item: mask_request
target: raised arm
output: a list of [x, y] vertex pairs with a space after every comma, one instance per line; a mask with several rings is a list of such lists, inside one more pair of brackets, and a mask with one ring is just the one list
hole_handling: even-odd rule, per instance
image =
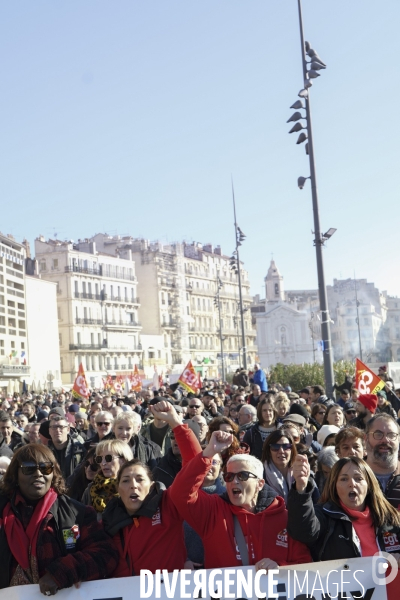
[[326, 524], [319, 509], [316, 514], [312, 500], [312, 495], [314, 488], [312, 484], [309, 480], [310, 468], [307, 457], [298, 454], [293, 464], [293, 475], [295, 483], [289, 492], [287, 505], [288, 515], [288, 533], [293, 539], [304, 543], [309, 546], [316, 542], [325, 528]]
[[182, 424], [181, 418], [171, 403], [167, 401], [160, 401], [157, 404], [150, 406], [151, 412], [168, 423], [175, 434], [178, 445], [181, 452], [183, 466], [193, 458], [202, 450], [199, 442], [192, 430], [186, 424]]
[[213, 507], [220, 498], [199, 491], [208, 472], [212, 464], [212, 460], [215, 455], [220, 453], [231, 445], [233, 439], [233, 435], [225, 432], [217, 431], [212, 434], [210, 441], [205, 450], [198, 454], [183, 467], [176, 477], [171, 487], [167, 490], [178, 511], [189, 524], [201, 535], [206, 531], [209, 522], [214, 516]]

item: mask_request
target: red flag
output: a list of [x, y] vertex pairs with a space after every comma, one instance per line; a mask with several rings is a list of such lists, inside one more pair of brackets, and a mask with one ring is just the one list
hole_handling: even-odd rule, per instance
[[131, 374], [131, 390], [137, 392], [141, 391], [142, 389], [142, 380], [141, 380], [137, 365], [135, 365], [135, 369], [133, 374]]
[[80, 363], [77, 376], [76, 376], [72, 391], [72, 396], [76, 398], [83, 398], [87, 399], [89, 396], [89, 391], [82, 363]]
[[361, 394], [375, 394], [379, 391], [385, 386], [385, 382], [383, 381], [376, 375], [363, 363], [356, 357], [356, 387]]
[[199, 378], [190, 360], [183, 372], [179, 378], [178, 381], [182, 386], [190, 392], [195, 393], [201, 388], [201, 384], [199, 382]]

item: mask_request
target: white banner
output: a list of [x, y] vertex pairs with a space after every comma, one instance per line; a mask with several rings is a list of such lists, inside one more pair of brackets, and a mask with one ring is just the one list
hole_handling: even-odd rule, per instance
[[[59, 591], [56, 600], [134, 600], [138, 599], [197, 598], [209, 599], [213, 597], [219, 599], [256, 600], [263, 597], [291, 600], [304, 600], [306, 595], [317, 600], [343, 599], [356, 600], [390, 600], [396, 596], [388, 597], [382, 567], [377, 564], [375, 557], [321, 562], [280, 568], [266, 575], [256, 572], [254, 567], [246, 567], [191, 571], [178, 571], [153, 575], [149, 572], [142, 571], [140, 576], [127, 578], [101, 580], [83, 583], [78, 590], [74, 587]], [[44, 600], [37, 585], [6, 588], [0, 591], [0, 600]], [[394, 581], [396, 588], [400, 583]], [[400, 590], [396, 598], [400, 598]]]

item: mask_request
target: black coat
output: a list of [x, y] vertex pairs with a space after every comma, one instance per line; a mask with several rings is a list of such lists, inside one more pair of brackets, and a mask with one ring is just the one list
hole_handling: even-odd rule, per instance
[[[294, 486], [289, 493], [287, 506], [288, 512], [288, 533], [292, 538], [305, 544], [309, 547], [315, 561], [355, 558], [361, 556], [359, 541], [349, 517], [342, 508], [331, 502], [314, 506], [311, 498], [312, 490], [310, 482], [303, 494], [298, 493]], [[398, 552], [400, 544], [400, 527], [389, 526], [378, 528], [376, 534], [380, 549], [387, 552]]]
[[[247, 430], [243, 438], [243, 442], [249, 445], [250, 449], [250, 454], [256, 457], [261, 460], [263, 446], [263, 442], [261, 434], [259, 430], [259, 421]], [[275, 423], [276, 427], [278, 425]]]
[[165, 486], [167, 488], [172, 484], [176, 476], [182, 467], [182, 463], [180, 459], [179, 461], [172, 452], [172, 448], [169, 448], [165, 456], [161, 458], [157, 466], [153, 470], [153, 476], [155, 481], [162, 482]]

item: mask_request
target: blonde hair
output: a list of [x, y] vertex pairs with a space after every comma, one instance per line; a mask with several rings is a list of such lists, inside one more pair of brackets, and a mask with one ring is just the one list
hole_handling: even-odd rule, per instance
[[110, 440], [105, 440], [99, 443], [96, 447], [96, 456], [100, 456], [104, 452], [108, 451], [113, 454], [122, 458], [126, 461], [133, 460], [133, 454], [131, 449], [129, 445], [123, 442], [121, 440], [113, 439]]
[[133, 411], [131, 412], [123, 412], [120, 414], [118, 414], [113, 423], [113, 425], [112, 429], [115, 433], [115, 429], [118, 423], [125, 421], [132, 427], [139, 424], [140, 425], [143, 423], [139, 414]]

